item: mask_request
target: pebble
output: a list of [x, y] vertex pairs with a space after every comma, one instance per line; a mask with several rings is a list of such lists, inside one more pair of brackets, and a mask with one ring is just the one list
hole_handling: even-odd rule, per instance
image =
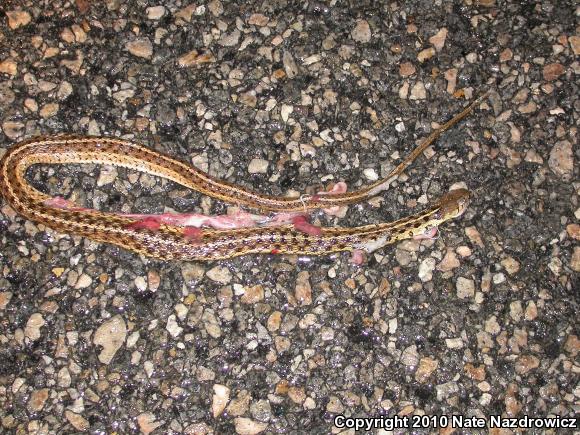
[[411, 89], [411, 93], [409, 98], [412, 100], [422, 100], [426, 99], [426, 90], [424, 85], [423, 82], [416, 82]]
[[305, 389], [301, 387], [292, 386], [288, 388], [288, 393], [287, 391], [288, 396], [294, 403], [298, 404], [302, 404], [306, 400], [306, 396]]
[[[467, 363], [464, 367], [464, 371], [468, 374], [469, 378], [478, 381], [484, 381], [486, 376], [486, 372], [485, 365], [481, 364], [480, 366], [476, 367], [472, 364], [471, 363]], [[483, 387], [485, 391], [488, 391], [486, 386], [484, 385]]]
[[407, 77], [413, 75], [416, 71], [416, 69], [414, 65], [410, 62], [404, 62], [399, 65], [399, 74], [403, 77]]
[[211, 280], [218, 283], [222, 284], [226, 284], [230, 283], [232, 279], [232, 275], [228, 268], [224, 266], [216, 266], [206, 272], [206, 276]]
[[16, 121], [4, 121], [2, 124], [2, 130], [6, 136], [10, 139], [14, 140], [19, 138], [23, 134], [24, 130], [24, 124], [20, 122]]
[[183, 262], [181, 269], [181, 274], [183, 279], [186, 284], [190, 284], [194, 283], [199, 280], [204, 276], [205, 271], [202, 265], [198, 263], [190, 262]]
[[435, 268], [436, 264], [436, 259], [432, 257], [428, 257], [421, 262], [419, 266], [419, 270], [418, 275], [419, 279], [423, 282], [428, 282], [432, 280], [432, 273]]
[[133, 89], [124, 89], [113, 93], [113, 97], [117, 102], [121, 103], [125, 102], [128, 98], [132, 98], [135, 94], [135, 90]]
[[510, 48], [506, 48], [500, 53], [499, 58], [500, 62], [506, 62], [512, 60], [513, 56], [513, 53], [511, 49]]
[[[14, 102], [16, 96], [12, 89], [11, 90], [11, 85], [9, 81], [2, 81], [4, 82], [0, 82], [0, 105], [4, 105], [6, 106], [12, 104], [12, 102]], [[29, 97], [27, 100], [30, 99]]]
[[448, 248], [444, 257], [441, 262], [437, 265], [437, 269], [443, 272], [447, 272], [452, 270], [460, 266], [460, 263], [455, 253], [452, 248]]
[[43, 389], [36, 390], [32, 392], [28, 401], [28, 409], [32, 412], [38, 412], [42, 410], [49, 396], [49, 388], [41, 388]]
[[92, 278], [87, 274], [86, 273], [82, 273], [78, 278], [74, 286], [75, 289], [81, 289], [88, 288], [93, 282]]
[[161, 280], [160, 276], [158, 272], [154, 270], [152, 270], [147, 272], [147, 286], [150, 291], [153, 292], [157, 291], [159, 287]]
[[544, 161], [543, 159], [535, 150], [531, 149], [526, 152], [524, 159], [527, 162], [543, 165]]
[[549, 167], [555, 174], [564, 179], [569, 179], [572, 173], [574, 164], [572, 146], [571, 142], [564, 140], [555, 143], [551, 150], [548, 162]]
[[534, 101], [530, 101], [524, 105], [518, 106], [518, 111], [521, 113], [526, 114], [533, 113], [537, 110], [537, 106], [535, 102]]
[[549, 264], [548, 262], [548, 267], [552, 272], [555, 276], [560, 276], [560, 275], [562, 271], [562, 261], [557, 257], [551, 257]]
[[146, 9], [147, 17], [148, 19], [153, 20], [158, 20], [164, 16], [166, 11], [165, 7], [160, 5], [158, 6], [149, 7]]
[[170, 334], [171, 336], [175, 338], [179, 336], [183, 331], [183, 328], [179, 326], [176, 315], [174, 314], [173, 314], [168, 317], [166, 325], [166, 329]]
[[371, 168], [367, 168], [363, 170], [363, 174], [367, 180], [372, 181], [377, 181], [379, 178], [378, 174], [376, 173], [375, 169]]
[[516, 373], [523, 375], [536, 368], [539, 367], [539, 360], [536, 356], [532, 355], [522, 355], [516, 360], [515, 369]]
[[282, 313], [279, 311], [274, 311], [268, 318], [267, 323], [267, 327], [268, 331], [273, 332], [277, 331], [280, 327], [281, 322], [282, 318]]
[[181, 67], [186, 67], [197, 66], [208, 63], [212, 63], [216, 61], [214, 56], [211, 52], [201, 53], [200, 54], [197, 50], [193, 50], [181, 56], [177, 60], [177, 64]]
[[140, 57], [150, 59], [153, 53], [153, 49], [152, 44], [150, 40], [146, 38], [141, 38], [131, 41], [126, 44], [126, 48], [133, 56]]
[[518, 272], [520, 268], [520, 264], [512, 257], [507, 257], [501, 261], [502, 266], [505, 268], [509, 275], [514, 275]]
[[566, 340], [565, 344], [564, 345], [564, 350], [569, 353], [572, 358], [576, 358], [576, 357], [580, 352], [580, 340], [577, 335], [571, 334], [570, 334]]
[[404, 81], [402, 86], [399, 89], [398, 94], [400, 99], [407, 99], [408, 97], [409, 87], [409, 83], [406, 81]]
[[308, 271], [302, 271], [298, 273], [296, 281], [295, 292], [294, 296], [299, 306], [306, 306], [312, 304], [312, 291], [310, 281], [310, 275]]
[[426, 383], [433, 372], [437, 369], [438, 365], [438, 361], [432, 358], [428, 357], [424, 357], [420, 359], [419, 364], [415, 373], [415, 380], [420, 383]]
[[267, 421], [271, 419], [272, 415], [272, 410], [270, 404], [267, 400], [261, 399], [263, 400], [258, 400], [250, 404], [250, 410], [252, 417], [259, 421]]
[[82, 432], [86, 431], [90, 428], [90, 424], [88, 420], [87, 420], [81, 415], [71, 411], [72, 410], [65, 410], [65, 417], [72, 426], [77, 430]]
[[455, 92], [457, 80], [457, 76], [458, 70], [455, 68], [451, 68], [446, 71], [444, 76], [447, 82], [447, 87], [446, 89], [447, 93], [452, 94]]
[[406, 250], [397, 248], [395, 251], [395, 258], [399, 265], [402, 266], [407, 266], [417, 257], [414, 255], [410, 252]]
[[222, 332], [219, 322], [213, 313], [209, 312], [204, 312], [203, 319], [204, 317], [204, 327], [209, 336], [215, 339], [221, 338]]
[[222, 2], [219, 0], [213, 0], [208, 3], [208, 8], [213, 15], [217, 17], [223, 14], [224, 10]]
[[495, 284], [500, 284], [506, 281], [505, 275], [504, 274], [500, 272], [493, 275], [492, 282]]
[[484, 248], [484, 244], [480, 234], [476, 227], [472, 226], [465, 228], [465, 233], [472, 243], [477, 245], [482, 248]]
[[62, 388], [66, 388], [70, 387], [71, 383], [71, 376], [69, 371], [67, 367], [62, 367], [59, 371], [57, 375], [57, 380], [58, 386]]
[[252, 25], [256, 25], [260, 27], [266, 26], [269, 22], [269, 18], [266, 16], [262, 14], [258, 13], [253, 13], [248, 19], [248, 24]]
[[228, 34], [223, 35], [219, 40], [218, 43], [223, 46], [226, 47], [232, 47], [238, 45], [240, 37], [241, 37], [241, 32], [237, 29], [235, 29], [235, 30]]
[[463, 345], [463, 340], [459, 337], [455, 338], [450, 338], [445, 340], [445, 341], [447, 348], [452, 349], [458, 349], [463, 348], [464, 344]]
[[265, 294], [264, 287], [260, 284], [244, 288], [244, 292], [240, 299], [243, 304], [254, 304], [264, 300]]
[[400, 362], [404, 365], [408, 367], [416, 367], [419, 362], [419, 358], [417, 349], [417, 345], [411, 345], [402, 352]]
[[309, 409], [311, 410], [316, 409], [317, 405], [316, 406], [316, 401], [311, 397], [307, 397], [304, 401], [304, 409]]
[[543, 74], [544, 80], [548, 81], [552, 81], [556, 79], [565, 72], [565, 69], [563, 65], [559, 63], [552, 63], [544, 66], [543, 70]]
[[344, 411], [344, 406], [338, 397], [334, 395], [331, 395], [328, 402], [326, 407], [326, 411], [331, 413], [338, 414], [342, 414]]
[[0, 310], [4, 310], [8, 305], [13, 295], [13, 293], [8, 291], [3, 291], [5, 292], [0, 292]]
[[212, 413], [214, 419], [221, 415], [230, 399], [230, 390], [227, 386], [219, 384], [214, 384], [213, 389], [214, 393], [212, 399]]
[[226, 409], [228, 414], [232, 416], [237, 416], [242, 415], [247, 412], [251, 398], [247, 390], [241, 390], [238, 394], [229, 404]]
[[362, 19], [357, 20], [355, 28], [351, 31], [351, 37], [357, 42], [364, 43], [368, 43], [371, 39], [371, 32], [370, 27], [367, 21]]
[[435, 55], [436, 51], [433, 47], [429, 47], [419, 52], [417, 56], [418, 61], [422, 63], [431, 58]]
[[40, 328], [45, 325], [45, 321], [43, 317], [40, 313], [33, 313], [29, 318], [26, 324], [24, 332], [25, 337], [33, 341], [35, 341], [39, 339], [41, 335]]
[[536, 319], [538, 314], [537, 307], [536, 303], [533, 301], [529, 301], [526, 307], [524, 317], [526, 321], [532, 321]]
[[44, 119], [46, 119], [51, 118], [57, 114], [59, 109], [59, 104], [57, 103], [48, 103], [41, 107], [39, 114]]
[[63, 41], [69, 44], [71, 44], [75, 42], [75, 36], [71, 29], [67, 27], [61, 32], [60, 36]]
[[283, 53], [282, 59], [285, 73], [286, 73], [287, 77], [291, 79], [296, 77], [299, 74], [300, 70], [294, 59], [293, 55], [289, 51], [285, 50]]
[[254, 435], [262, 432], [266, 430], [268, 426], [268, 423], [259, 422], [249, 418], [241, 417], [236, 417], [234, 420], [235, 429], [237, 434], [242, 435]]
[[501, 329], [501, 327], [499, 324], [495, 315], [493, 315], [485, 321], [485, 328], [484, 326], [485, 331], [492, 335], [496, 335], [500, 333]]
[[436, 386], [436, 397], [438, 401], [442, 401], [448, 398], [455, 393], [459, 392], [459, 385], [455, 382], [446, 382], [448, 383], [441, 384]]
[[575, 56], [580, 56], [580, 36], [570, 36], [568, 39], [571, 48]]
[[162, 425], [162, 422], [158, 422], [155, 415], [150, 412], [144, 412], [136, 416], [136, 420], [140, 430], [143, 434], [147, 435], [151, 433], [160, 426]]
[[474, 297], [475, 293], [475, 284], [473, 280], [463, 277], [459, 277], [456, 282], [456, 286], [457, 296], [461, 299], [470, 298]]
[[116, 315], [102, 324], [95, 332], [93, 339], [93, 343], [98, 346], [102, 346], [103, 348], [98, 356], [99, 361], [104, 364], [109, 364], [123, 344], [127, 335], [127, 331], [125, 322], [121, 315]]
[[429, 38], [429, 42], [433, 45], [437, 52], [441, 51], [444, 46], [448, 31], [445, 27], [439, 30], [436, 34]]
[[18, 71], [18, 67], [17, 62], [11, 59], [7, 59], [5, 60], [0, 62], [0, 73], [2, 73], [7, 74], [15, 77]]
[[99, 176], [97, 180], [97, 186], [100, 187], [113, 183], [118, 177], [118, 172], [116, 167], [111, 165], [104, 165], [100, 167]]
[[576, 272], [580, 272], [580, 246], [575, 246], [574, 249], [571, 259], [570, 263], [570, 267]]
[[268, 169], [269, 162], [266, 160], [259, 158], [255, 158], [250, 161], [250, 162], [248, 166], [248, 172], [251, 174], [259, 174], [257, 173], [263, 174], [267, 173]]
[[294, 107], [290, 105], [284, 104], [283, 104], [280, 110], [280, 114], [283, 121], [286, 122], [288, 121], [290, 114], [292, 114], [294, 109]]
[[322, 327], [320, 333], [320, 338], [324, 341], [330, 341], [334, 340], [335, 336], [335, 333], [333, 329], [328, 327]]
[[31, 19], [31, 15], [26, 11], [12, 10], [14, 11], [6, 11], [5, 13], [8, 19], [8, 26], [13, 30], [17, 29], [17, 28], [25, 26], [30, 23]]
[[60, 101], [67, 99], [72, 93], [73, 92], [73, 88], [71, 84], [67, 81], [63, 81], [59, 86], [57, 93], [57, 96]]
[[238, 101], [243, 104], [249, 107], [256, 107], [257, 102], [257, 98], [256, 94], [254, 90], [241, 94]]
[[568, 224], [566, 227], [566, 231], [569, 237], [575, 240], [580, 240], [580, 225], [578, 224], [572, 223], [574, 224]]

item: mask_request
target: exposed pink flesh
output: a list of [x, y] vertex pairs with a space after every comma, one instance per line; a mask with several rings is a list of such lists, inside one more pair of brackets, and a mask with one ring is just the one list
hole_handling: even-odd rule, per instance
[[156, 231], [160, 229], [161, 222], [153, 217], [146, 217], [135, 222], [127, 225], [126, 228], [134, 230], [143, 229], [147, 229], [152, 231]]
[[320, 227], [313, 225], [307, 220], [305, 216], [301, 215], [295, 217], [292, 221], [293, 226], [296, 230], [304, 233], [309, 235], [318, 236], [322, 234], [322, 230]]
[[434, 227], [421, 234], [413, 236], [413, 239], [418, 240], [423, 240], [427, 239], [431, 240], [436, 238], [438, 233], [438, 227]]
[[[194, 213], [180, 214], [175, 213], [147, 214], [118, 213], [117, 215], [137, 220], [126, 227], [133, 230], [146, 229], [157, 232], [162, 224], [183, 227], [183, 236], [193, 241], [198, 241], [202, 233], [199, 227], [209, 227], [219, 229], [231, 229], [249, 227], [255, 227], [260, 225], [273, 226], [292, 224], [296, 230], [312, 236], [318, 236], [322, 234], [322, 229], [308, 221], [309, 214], [292, 212], [275, 214], [271, 216], [256, 215], [241, 211], [230, 215], [208, 216]], [[92, 210], [90, 209], [76, 207], [74, 203], [58, 196], [44, 201], [47, 205], [58, 208], [74, 210]], [[346, 183], [336, 183], [342, 185], [338, 188], [333, 188], [333, 192], [342, 192]]]
[[92, 209], [77, 206], [74, 202], [65, 199], [61, 197], [52, 197], [44, 201], [44, 205], [60, 209], [64, 209], [74, 211], [91, 211]]
[[55, 208], [66, 209], [70, 208], [74, 206], [74, 203], [65, 199], [61, 197], [52, 197], [44, 201], [45, 206], [50, 206]]
[[190, 227], [209, 227], [219, 229], [231, 229], [255, 226], [268, 218], [266, 216], [256, 215], [240, 211], [231, 215], [208, 216], [200, 214], [192, 213], [179, 214], [175, 213], [166, 213], [154, 215], [142, 214], [123, 214], [123, 216], [138, 219], [154, 218], [160, 222], [168, 225]]
[[281, 213], [277, 213], [271, 216], [272, 217], [267, 217], [263, 216], [264, 220], [260, 222], [267, 226], [275, 226], [287, 224], [292, 223], [295, 218], [302, 217], [307, 220], [309, 216], [307, 213], [297, 212], [283, 212]]
[[203, 232], [201, 229], [194, 227], [185, 227], [183, 230], [184, 237], [189, 240], [193, 242], [197, 242], [200, 241]]
[[356, 249], [352, 251], [351, 255], [350, 262], [355, 265], [362, 265], [365, 261], [365, 252], [362, 250]]

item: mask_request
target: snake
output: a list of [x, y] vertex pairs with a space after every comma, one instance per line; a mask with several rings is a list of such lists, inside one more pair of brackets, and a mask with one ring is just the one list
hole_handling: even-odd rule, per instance
[[34, 164], [57, 164], [88, 163], [120, 166], [164, 178], [222, 201], [270, 212], [292, 212], [348, 205], [369, 199], [384, 190], [432, 143], [445, 131], [467, 116], [486, 94], [484, 94], [433, 132], [384, 178], [357, 190], [340, 193], [321, 193], [296, 197], [280, 197], [264, 195], [215, 177], [189, 164], [136, 143], [120, 138], [67, 135], [37, 137], [14, 144], [0, 159], [0, 194], [15, 211], [27, 219], [44, 225], [58, 232], [80, 235], [96, 241], [115, 245], [142, 255], [163, 260], [221, 260], [249, 254], [277, 254], [324, 255], [345, 251], [360, 251], [369, 253], [400, 240], [425, 235], [445, 222], [461, 215], [469, 204], [470, 192], [466, 189], [452, 190], [423, 211], [392, 222], [350, 227], [317, 227], [316, 231], [303, 231], [291, 224], [230, 229], [203, 228], [192, 232], [189, 228], [164, 222], [153, 227], [140, 224], [140, 219], [133, 216], [78, 207], [54, 207], [54, 198], [37, 190], [26, 181], [26, 170]]

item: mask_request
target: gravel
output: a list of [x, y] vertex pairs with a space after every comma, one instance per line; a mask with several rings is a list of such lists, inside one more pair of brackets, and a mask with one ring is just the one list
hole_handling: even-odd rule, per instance
[[[457, 183], [475, 192], [465, 215], [442, 226], [437, 240], [408, 241], [373, 253], [361, 267], [351, 264], [347, 255], [313, 258], [290, 256], [250, 256], [216, 263], [164, 262], [146, 259], [122, 249], [63, 234], [23, 219], [2, 201], [0, 207], [0, 432], [183, 433], [335, 433], [334, 416], [456, 415], [473, 416], [575, 416], [580, 406], [578, 324], [580, 183], [578, 174], [579, 60], [578, 6], [569, 1], [510, 1], [419, 2], [275, 2], [169, 1], [161, 5], [149, 2], [36, 2], [21, 0], [6, 3], [0, 23], [0, 157], [14, 142], [34, 136], [67, 133], [125, 137], [199, 166], [214, 176], [272, 195], [313, 193], [344, 180], [352, 191], [394, 167], [424, 137], [484, 91], [491, 92], [470, 117], [446, 133], [377, 200], [351, 207], [345, 217], [313, 216], [320, 224], [352, 226], [391, 220], [413, 213]], [[90, 165], [32, 168], [27, 177], [36, 188], [89, 207], [146, 213], [166, 211], [226, 213], [227, 206], [165, 181], [121, 168], [115, 170]]]

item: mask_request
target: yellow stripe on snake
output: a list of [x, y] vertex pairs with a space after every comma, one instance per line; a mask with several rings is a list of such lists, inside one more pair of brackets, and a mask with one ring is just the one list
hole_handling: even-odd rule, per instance
[[61, 136], [35, 138], [18, 143], [8, 150], [0, 161], [0, 193], [14, 210], [31, 221], [43, 224], [59, 232], [82, 235], [96, 241], [113, 244], [140, 254], [160, 259], [205, 260], [218, 260], [249, 254], [284, 254], [321, 255], [344, 251], [363, 251], [368, 253], [399, 240], [424, 235], [441, 224], [462, 214], [469, 203], [469, 192], [464, 189], [451, 191], [429, 208], [411, 216], [392, 222], [348, 228], [342, 227], [323, 227], [305, 231], [295, 224], [266, 225], [232, 229], [195, 229], [173, 224], [171, 220], [159, 219], [153, 225], [143, 224], [143, 218], [138, 215], [127, 215], [65, 205], [32, 187], [25, 179], [27, 169], [35, 164], [95, 163], [121, 166], [168, 179], [217, 199], [259, 210], [282, 212], [293, 212], [347, 205], [369, 199], [384, 190], [432, 143], [446, 130], [468, 115], [482, 99], [483, 95], [430, 135], [400, 164], [385, 178], [356, 191], [342, 193], [305, 195], [294, 198], [266, 196], [215, 178], [192, 166], [129, 141], [112, 138]]

